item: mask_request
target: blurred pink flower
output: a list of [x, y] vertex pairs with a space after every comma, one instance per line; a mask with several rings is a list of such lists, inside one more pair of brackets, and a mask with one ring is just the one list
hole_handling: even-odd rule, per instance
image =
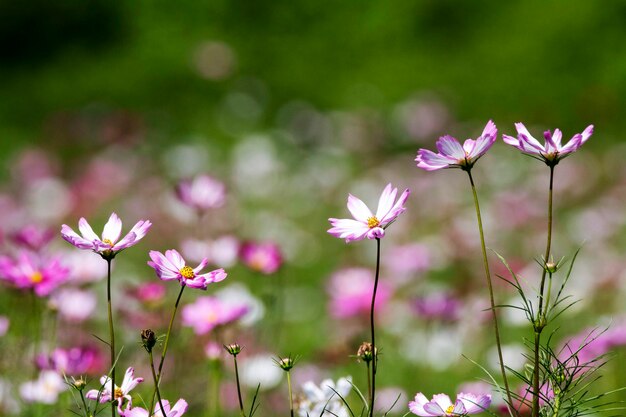
[[226, 302], [215, 297], [207, 296], [202, 297], [198, 297], [195, 302], [184, 306], [181, 313], [183, 325], [188, 326], [193, 328], [195, 333], [199, 335], [206, 334], [218, 326], [225, 325], [233, 322], [244, 316], [248, 312], [249, 308], [246, 304]]
[[69, 272], [68, 268], [61, 265], [58, 259], [39, 256], [27, 251], [21, 250], [15, 258], [4, 256], [0, 258], [0, 275], [16, 287], [22, 289], [32, 289], [37, 296], [44, 297], [48, 295], [56, 288], [67, 280]]
[[266, 274], [270, 274], [274, 273], [279, 269], [283, 262], [282, 255], [279, 246], [272, 242], [263, 242], [259, 243], [249, 241], [242, 244], [240, 250], [240, 257], [243, 263], [251, 269]]
[[79, 346], [66, 349], [57, 348], [52, 351], [49, 356], [39, 355], [36, 360], [38, 367], [43, 370], [53, 370], [60, 374], [71, 375], [76, 376], [86, 374], [93, 374], [102, 370], [104, 362], [104, 358], [101, 353], [97, 348], [90, 346]]
[[97, 304], [96, 295], [91, 290], [83, 290], [76, 288], [62, 288], [54, 293], [49, 303], [58, 310], [60, 317], [69, 322], [79, 323], [89, 318], [95, 310]]
[[207, 175], [199, 175], [194, 178], [189, 180], [184, 180], [179, 183], [176, 188], [176, 194], [180, 201], [186, 205], [199, 211], [204, 211], [210, 209], [219, 207], [223, 205], [225, 201], [225, 187], [223, 183]]
[[461, 168], [467, 170], [471, 169], [478, 159], [486, 153], [496, 140], [497, 136], [497, 129], [495, 124], [490, 120], [485, 127], [480, 137], [475, 140], [468, 139], [461, 145], [458, 140], [448, 135], [440, 137], [436, 144], [439, 154], [426, 149], [419, 149], [416, 159], [417, 166], [427, 171], [431, 171], [446, 168]]
[[393, 276], [419, 273], [427, 270], [431, 265], [431, 254], [429, 248], [423, 244], [415, 243], [389, 248], [384, 261], [386, 265], [391, 271]]
[[[368, 314], [370, 313], [372, 293], [374, 285], [374, 281], [373, 272], [365, 268], [346, 268], [337, 271], [331, 275], [327, 291], [330, 296], [330, 305], [329, 307], [331, 315], [338, 318], [345, 318]], [[391, 289], [385, 282], [381, 280], [378, 287], [378, 292], [375, 304], [376, 312], [385, 306], [391, 296]]]
[[581, 133], [577, 133], [564, 145], [561, 144], [562, 136], [562, 132], [556, 128], [553, 135], [549, 130], [544, 132], [545, 145], [543, 145], [529, 133], [525, 126], [521, 123], [516, 123], [515, 125], [518, 135], [517, 139], [507, 135], [503, 135], [504, 142], [515, 147], [525, 153], [543, 161], [550, 165], [556, 165], [559, 161], [580, 148], [590, 137], [593, 133], [594, 129], [594, 125], [590, 125]]
[[224, 349], [223, 345], [221, 345], [213, 341], [209, 341], [206, 345], [204, 351], [207, 358], [211, 360], [217, 360], [221, 358], [223, 354], [224, 350]]
[[91, 283], [104, 279], [107, 275], [107, 264], [103, 262], [97, 257], [86, 257], [80, 252], [69, 249], [63, 251], [62, 256], [64, 263], [70, 270], [69, 282], [76, 285]]
[[430, 402], [422, 393], [417, 393], [414, 401], [409, 403], [409, 408], [412, 413], [424, 417], [431, 417], [456, 416], [480, 413], [486, 410], [491, 403], [491, 395], [476, 395], [468, 393], [461, 393], [457, 394], [457, 398], [454, 405], [447, 394], [435, 394]]
[[135, 287], [131, 289], [131, 294], [138, 300], [143, 303], [148, 304], [156, 304], [163, 300], [166, 294], [166, 287], [160, 282], [149, 282], [147, 283], [142, 283]]
[[119, 415], [123, 417], [151, 417], [149, 416], [158, 417], [180, 417], [187, 411], [188, 405], [184, 399], [179, 399], [173, 407], [170, 407], [170, 404], [168, 400], [163, 399], [161, 402], [166, 415], [164, 416], [161, 409], [161, 405], [157, 402], [154, 409], [154, 411], [151, 415], [146, 409], [139, 407], [134, 407], [125, 411]]
[[165, 252], [165, 255], [157, 251], [150, 251], [149, 255], [152, 260], [148, 261], [148, 265], [155, 269], [157, 276], [162, 280], [167, 281], [177, 279], [182, 285], [205, 290], [208, 284], [222, 281], [227, 277], [227, 273], [223, 269], [219, 269], [203, 274], [198, 273], [206, 266], [208, 262], [206, 258], [194, 269], [186, 265], [185, 261], [177, 251], [172, 249]]
[[68, 226], [63, 224], [61, 230], [62, 237], [71, 244], [80, 249], [90, 249], [99, 254], [105, 258], [111, 259], [119, 252], [134, 245], [145, 236], [152, 224], [149, 220], [140, 220], [125, 237], [118, 241], [121, 234], [122, 222], [116, 213], [112, 213], [103, 230], [102, 239], [96, 235], [90, 225], [84, 218], [80, 218], [79, 223], [79, 229], [82, 235], [81, 237]]
[[460, 300], [449, 293], [445, 292], [436, 292], [419, 297], [414, 300], [412, 305], [415, 312], [425, 320], [456, 321], [459, 317], [461, 305]]
[[375, 216], [369, 209], [364, 202], [350, 194], [348, 198], [348, 208], [354, 219], [343, 219], [329, 218], [329, 221], [333, 227], [327, 231], [332, 235], [339, 238], [345, 239], [347, 243], [365, 238], [372, 239], [378, 239], [384, 237], [385, 232], [384, 229], [390, 225], [398, 216], [406, 210], [404, 206], [411, 191], [407, 189], [402, 193], [397, 202], [395, 201], [397, 190], [389, 183], [383, 191], [380, 197], [378, 206]]
[[30, 250], [37, 251], [41, 250], [45, 246], [55, 237], [55, 233], [52, 229], [40, 227], [34, 224], [30, 224], [23, 227], [10, 235], [11, 240], [16, 244]]
[[20, 395], [25, 402], [31, 403], [35, 402], [47, 404], [53, 404], [57, 402], [59, 394], [67, 389], [67, 386], [63, 378], [56, 371], [46, 370], [41, 372], [37, 380], [24, 383], [20, 386]]
[[235, 236], [225, 235], [213, 240], [208, 240], [186, 239], [180, 243], [181, 251], [185, 258], [195, 262], [199, 262], [206, 257], [210, 264], [225, 268], [235, 265], [238, 259], [240, 250], [240, 242]]
[[117, 403], [118, 412], [123, 416], [125, 411], [121, 408], [126, 401], [126, 410], [129, 410], [132, 405], [132, 398], [129, 392], [136, 387], [139, 383], [143, 382], [143, 378], [134, 378], [134, 369], [130, 366], [126, 371], [121, 387], [115, 385], [113, 388], [113, 381], [107, 376], [100, 377], [101, 391], [95, 389], [89, 390], [84, 397], [104, 403], [111, 401], [116, 401]]

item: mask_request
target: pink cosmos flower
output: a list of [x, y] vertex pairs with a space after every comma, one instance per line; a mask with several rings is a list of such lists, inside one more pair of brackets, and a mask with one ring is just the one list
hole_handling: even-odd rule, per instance
[[121, 406], [126, 402], [127, 402], [126, 410], [129, 410], [132, 405], [132, 398], [129, 393], [133, 389], [140, 383], [143, 382], [143, 378], [134, 378], [134, 369], [130, 366], [126, 371], [121, 387], [119, 387], [116, 384], [112, 390], [112, 380], [107, 376], [102, 376], [100, 379], [102, 389], [101, 391], [93, 389], [87, 392], [86, 397], [92, 400], [95, 400], [104, 403], [111, 401], [117, 401], [118, 412], [122, 415], [124, 415], [124, 411]]
[[491, 395], [476, 395], [468, 393], [459, 393], [454, 405], [447, 394], [435, 394], [430, 402], [423, 393], [417, 393], [414, 401], [409, 403], [409, 408], [412, 413], [424, 417], [437, 417], [456, 416], [480, 413], [488, 408], [491, 403]]
[[188, 206], [200, 211], [204, 211], [210, 209], [219, 207], [223, 205], [225, 201], [225, 187], [223, 183], [207, 175], [199, 175], [190, 180], [184, 180], [179, 183], [176, 188], [176, 193], [179, 200]]
[[593, 133], [594, 129], [594, 125], [590, 125], [581, 133], [577, 133], [564, 145], [561, 144], [562, 136], [562, 132], [556, 128], [553, 134], [549, 130], [544, 132], [545, 144], [543, 145], [529, 133], [525, 126], [520, 122], [515, 124], [518, 135], [517, 139], [507, 135], [503, 135], [504, 142], [517, 148], [523, 152], [538, 159], [542, 160], [549, 165], [556, 165], [559, 161], [580, 148], [590, 137]]
[[248, 305], [243, 303], [232, 303], [224, 301], [216, 297], [206, 296], [202, 297], [198, 297], [195, 302], [185, 306], [181, 311], [183, 325], [192, 327], [195, 333], [199, 335], [206, 334], [218, 326], [225, 325], [233, 322], [244, 316], [249, 310]]
[[267, 275], [274, 273], [279, 269], [283, 262], [282, 255], [279, 246], [272, 242], [266, 242], [258, 243], [249, 241], [242, 244], [240, 251], [240, 257], [244, 264], [253, 270], [260, 272]]
[[397, 192], [397, 188], [392, 188], [392, 184], [388, 184], [383, 191], [380, 197], [378, 206], [375, 216], [369, 209], [364, 202], [350, 194], [348, 198], [347, 207], [355, 219], [343, 219], [329, 218], [332, 228], [327, 232], [338, 238], [346, 239], [346, 243], [353, 241], [361, 240], [366, 237], [369, 239], [378, 239], [384, 237], [385, 229], [402, 213], [407, 209], [404, 206], [411, 191], [407, 189], [402, 193], [397, 202], [395, 200]]
[[131, 295], [138, 300], [143, 303], [152, 305], [160, 303], [164, 298], [166, 294], [166, 287], [160, 282], [149, 282], [147, 283], [142, 283], [135, 287], [130, 289]]
[[69, 272], [56, 258], [46, 258], [38, 256], [30, 252], [23, 250], [14, 258], [4, 256], [0, 258], [0, 275], [12, 283], [15, 287], [23, 289], [32, 289], [37, 296], [44, 297], [48, 295], [56, 288], [67, 280]]
[[97, 301], [95, 293], [90, 290], [84, 290], [77, 288], [62, 288], [53, 294], [50, 301], [49, 306], [55, 308], [58, 312], [60, 317], [69, 322], [78, 323], [85, 321], [92, 315], [97, 305]]
[[164, 399], [162, 401], [163, 410], [166, 415], [164, 416], [159, 403], [155, 405], [154, 411], [151, 415], [146, 409], [139, 407], [135, 407], [124, 412], [121, 416], [124, 417], [151, 417], [149, 416], [158, 417], [179, 417], [183, 415], [187, 410], [188, 406], [187, 402], [183, 399], [179, 399], [173, 407], [170, 407], [170, 402]]
[[49, 243], [55, 235], [54, 231], [48, 228], [42, 228], [32, 224], [23, 227], [10, 235], [11, 239], [18, 245], [37, 252]]
[[202, 269], [208, 264], [206, 257], [196, 268], [192, 268], [186, 265], [185, 261], [177, 251], [172, 249], [165, 252], [165, 255], [157, 251], [150, 251], [149, 255], [152, 261], [148, 261], [148, 265], [155, 269], [157, 275], [160, 279], [165, 281], [177, 279], [182, 285], [205, 290], [208, 284], [221, 281], [227, 277], [227, 273], [223, 269], [219, 269], [203, 274], [199, 274]]
[[439, 152], [435, 153], [429, 150], [423, 149], [419, 149], [416, 159], [417, 166], [427, 171], [431, 171], [446, 168], [460, 168], [468, 171], [476, 162], [479, 158], [485, 154], [495, 141], [497, 136], [497, 129], [495, 124], [490, 120], [485, 127], [480, 137], [475, 140], [468, 139], [461, 145], [458, 140], [448, 135], [439, 138], [436, 145]]
[[119, 252], [134, 245], [145, 236], [152, 224], [149, 220], [140, 220], [125, 237], [118, 241], [121, 234], [122, 222], [116, 213], [112, 213], [107, 223], [105, 224], [101, 238], [96, 235], [87, 221], [82, 216], [79, 220], [79, 229], [82, 235], [81, 237], [68, 226], [64, 224], [62, 225], [61, 232], [63, 239], [80, 249], [90, 249], [106, 258], [111, 259]]
[[413, 309], [418, 315], [427, 320], [455, 321], [460, 318], [461, 303], [459, 299], [450, 293], [441, 291], [418, 297], [413, 301], [412, 305]]
[[56, 348], [51, 352], [49, 356], [39, 355], [36, 360], [37, 366], [43, 370], [53, 370], [60, 374], [69, 375], [73, 375], [92, 374], [103, 367], [104, 358], [97, 348], [90, 346], [78, 346], [66, 349]]
[[[366, 268], [345, 268], [337, 271], [331, 276], [328, 288], [328, 292], [330, 296], [330, 304], [329, 308], [332, 316], [338, 318], [346, 318], [369, 314], [371, 306], [371, 300], [374, 284], [374, 280], [372, 271]], [[386, 305], [391, 296], [391, 290], [384, 280], [379, 281], [378, 295], [375, 302], [376, 311], [378, 311]]]

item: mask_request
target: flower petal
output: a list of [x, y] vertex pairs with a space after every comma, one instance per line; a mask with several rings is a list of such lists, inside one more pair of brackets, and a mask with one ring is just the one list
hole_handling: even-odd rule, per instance
[[365, 204], [362, 200], [350, 194], [349, 194], [347, 206], [349, 210], [355, 219], [359, 221], [367, 223], [368, 218], [372, 217], [373, 215], [369, 208]]
[[446, 156], [453, 159], [458, 160], [465, 158], [465, 151], [461, 145], [458, 140], [449, 135], [447, 135], [439, 138], [436, 144], [436, 146], [442, 156]]
[[118, 240], [121, 233], [122, 227], [122, 220], [118, 217], [116, 213], [112, 213], [107, 223], [105, 224], [102, 235], [102, 240], [108, 240], [114, 244]]
[[83, 237], [88, 240], [101, 242], [101, 240], [95, 233], [85, 218], [81, 217], [78, 223], [79, 229]]
[[420, 149], [415, 159], [418, 167], [427, 171], [431, 171], [449, 167], [450, 165], [454, 165], [459, 164], [457, 160], [437, 154], [429, 150], [425, 149]]

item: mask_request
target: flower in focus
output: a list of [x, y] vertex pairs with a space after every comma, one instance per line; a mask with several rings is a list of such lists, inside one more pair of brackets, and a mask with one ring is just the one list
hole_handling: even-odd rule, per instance
[[222, 281], [227, 277], [227, 273], [223, 269], [219, 269], [203, 274], [199, 274], [202, 269], [206, 266], [208, 262], [206, 258], [195, 268], [186, 265], [185, 261], [177, 251], [172, 249], [165, 252], [165, 255], [157, 251], [150, 251], [149, 255], [152, 261], [148, 261], [148, 265], [155, 269], [157, 276], [162, 280], [167, 281], [177, 279], [182, 285], [205, 290], [208, 284]]
[[44, 297], [48, 295], [56, 288], [67, 280], [69, 272], [67, 268], [60, 264], [59, 260], [55, 258], [47, 258], [38, 256], [30, 252], [23, 250], [15, 258], [5, 257], [0, 257], [0, 275], [11, 283], [16, 287], [22, 289], [32, 289], [37, 296]]
[[497, 129], [495, 124], [490, 120], [485, 127], [480, 137], [475, 140], [467, 138], [461, 146], [458, 140], [451, 136], [447, 135], [439, 138], [436, 144], [438, 154], [426, 149], [419, 149], [416, 159], [417, 166], [427, 171], [431, 171], [446, 168], [460, 168], [466, 170], [471, 169], [478, 159], [485, 154], [495, 141], [497, 137]]
[[208, 296], [198, 297], [195, 302], [184, 306], [181, 313], [183, 325], [192, 327], [195, 333], [199, 335], [206, 334], [218, 326], [226, 325], [235, 321], [242, 317], [248, 312], [248, 308], [247, 304], [239, 302], [239, 303], [226, 302], [216, 297]]
[[[331, 276], [328, 288], [328, 292], [331, 298], [329, 308], [332, 316], [339, 318], [355, 317], [361, 314], [365, 315], [370, 313], [372, 292], [374, 285], [373, 272], [366, 268], [345, 268], [337, 271]], [[379, 284], [377, 297], [375, 301], [375, 306], [377, 312], [386, 305], [391, 296], [391, 289], [382, 279]]]
[[438, 417], [466, 415], [479, 413], [487, 409], [491, 403], [491, 395], [476, 395], [468, 393], [459, 393], [454, 405], [447, 394], [435, 394], [430, 402], [423, 393], [417, 393], [414, 400], [409, 403], [409, 410], [415, 415], [426, 417], [438, 416]]
[[335, 416], [336, 417], [348, 417], [349, 413], [342, 399], [346, 397], [352, 389], [351, 378], [340, 378], [336, 383], [329, 379], [325, 380], [318, 386], [311, 381], [305, 383], [302, 387], [304, 396], [297, 401], [297, 412], [300, 417], [314, 416], [325, 417]]
[[525, 126], [520, 122], [515, 124], [518, 135], [517, 139], [507, 135], [503, 135], [504, 142], [515, 147], [525, 153], [543, 161], [550, 166], [556, 165], [559, 161], [580, 148], [590, 137], [593, 133], [594, 129], [594, 125], [590, 125], [581, 133], [576, 133], [565, 145], [561, 145], [562, 133], [559, 129], [555, 129], [554, 134], [548, 130], [544, 132], [545, 144], [543, 145], [529, 133]]
[[207, 175], [199, 175], [190, 180], [184, 180], [179, 183], [176, 188], [176, 194], [180, 201], [186, 205], [199, 211], [204, 211], [212, 208], [216, 208], [222, 206], [225, 200], [225, 187], [223, 183]]
[[122, 222], [116, 213], [112, 213], [107, 223], [105, 224], [101, 239], [97, 236], [85, 218], [79, 218], [79, 230], [83, 236], [79, 236], [68, 225], [62, 224], [61, 232], [63, 239], [80, 249], [90, 249], [99, 254], [106, 259], [112, 259], [118, 252], [134, 245], [145, 236], [152, 224], [149, 220], [142, 220], [138, 221], [128, 234], [118, 241], [121, 234]]
[[243, 263], [251, 269], [268, 275], [277, 271], [283, 263], [283, 259], [279, 247], [275, 243], [269, 242], [255, 243], [257, 242], [244, 242], [240, 249], [240, 257]]
[[134, 369], [130, 366], [126, 371], [121, 387], [119, 387], [116, 384], [112, 390], [113, 381], [107, 376], [101, 376], [100, 381], [102, 391], [96, 390], [89, 390], [85, 396], [90, 399], [99, 401], [101, 403], [105, 403], [111, 401], [117, 401], [118, 412], [123, 415], [122, 405], [127, 401], [126, 411], [132, 406], [132, 398], [129, 393], [133, 389], [141, 382], [143, 382], [143, 378], [134, 378]]
[[339, 238], [345, 239], [347, 243], [352, 241], [361, 240], [366, 237], [369, 239], [378, 239], [384, 237], [385, 232], [384, 229], [389, 225], [402, 213], [406, 210], [404, 205], [410, 193], [408, 189], [404, 191], [396, 202], [397, 187], [392, 189], [391, 184], [387, 184], [380, 197], [378, 206], [375, 216], [370, 210], [361, 200], [349, 194], [347, 207], [355, 219], [343, 219], [329, 218], [332, 228], [328, 230], [328, 233]]
[[46, 370], [41, 372], [37, 380], [24, 383], [20, 386], [20, 394], [23, 400], [30, 403], [35, 402], [47, 404], [53, 404], [57, 402], [58, 396], [59, 394], [67, 389], [64, 379], [56, 371]]
[[165, 411], [165, 416], [163, 414], [159, 402], [156, 403], [153, 414], [150, 414], [146, 409], [139, 407], [135, 407], [128, 410], [121, 414], [122, 417], [151, 417], [149, 416], [157, 417], [180, 417], [187, 411], [188, 405], [184, 399], [179, 399], [173, 407], [170, 407], [170, 402], [164, 399], [161, 402], [163, 407], [163, 411]]

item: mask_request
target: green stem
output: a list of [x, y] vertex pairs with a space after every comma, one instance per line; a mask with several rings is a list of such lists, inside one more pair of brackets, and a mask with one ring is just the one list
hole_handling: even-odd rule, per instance
[[235, 371], [237, 390], [240, 412], [242, 417], [246, 417], [245, 415], [242, 397], [240, 385], [240, 383], [238, 371], [238, 366], [236, 358], [236, 355], [233, 355], [233, 356]]
[[160, 360], [156, 377], [155, 390], [152, 395], [150, 406], [150, 410], [154, 409], [155, 396], [156, 396], [158, 388], [160, 384], [161, 376], [165, 358], [167, 351], [171, 332], [181, 298], [186, 285], [183, 283], [175, 303], [174, 308], [169, 324], [165, 340], [162, 354]]
[[[213, 398], [213, 412], [209, 415], [216, 416], [220, 416], [220, 394], [221, 372], [221, 363], [219, 359], [212, 359], [210, 365], [212, 375], [211, 380], [212, 383], [209, 384], [209, 396], [206, 398]], [[207, 406], [207, 411], [211, 408]]]
[[[162, 402], [162, 398], [160, 392], [157, 376], [155, 370], [152, 350], [150, 350], [149, 353], [150, 362], [150, 366], [157, 395], [158, 401], [163, 417], [166, 417], [167, 415], [164, 409]], [[149, 411], [148, 409], [149, 415], [152, 415], [153, 411], [151, 408]]]
[[290, 417], [294, 417], [293, 398], [292, 393], [292, 389], [290, 373], [291, 372], [287, 371], [287, 379], [289, 395], [290, 413]]
[[366, 362], [367, 369], [367, 373], [368, 391], [368, 398], [370, 403], [372, 398], [372, 394], [371, 389], [372, 389], [371, 380], [370, 366], [369, 362]]
[[375, 311], [375, 302], [379, 278], [380, 260], [380, 238], [376, 238], [377, 246], [376, 267], [375, 274], [374, 289], [373, 287], [370, 315], [370, 325], [372, 345], [372, 366], [371, 373], [372, 377], [371, 382], [371, 391], [369, 417], [373, 417], [375, 400], [375, 390], [377, 366], [377, 352], [375, 342], [375, 325], [374, 321]]
[[[499, 328], [492, 282], [486, 248], [479, 202], [476, 189], [470, 169], [466, 169], [468, 174], [472, 190], [478, 226], [481, 244], [484, 268], [490, 298], [490, 302], [493, 320], [496, 343], [500, 367], [501, 372], [506, 393], [509, 410], [513, 410], [512, 406], [513, 402], [509, 386], [503, 359]], [[512, 412], [517, 415], [517, 410]]]
[[[107, 294], [108, 316], [110, 347], [111, 375], [111, 393], [113, 394], [115, 387], [115, 365], [116, 361], [115, 348], [115, 336], [113, 324], [112, 306], [111, 297], [111, 267], [112, 259], [106, 258], [108, 271], [107, 274]], [[111, 403], [111, 413], [112, 417], [115, 417], [115, 403], [114, 399]]]
[[546, 250], [544, 256], [544, 262], [540, 285], [539, 296], [539, 301], [536, 319], [533, 324], [535, 333], [534, 354], [533, 384], [533, 394], [532, 417], [539, 417], [539, 388], [540, 384], [539, 377], [539, 362], [540, 340], [541, 333], [546, 324], [546, 318], [543, 312], [543, 308], [545, 280], [547, 272], [546, 264], [549, 258], [551, 250], [552, 229], [553, 217], [553, 193], [554, 165], [550, 165], [550, 176], [548, 202], [548, 226]]

